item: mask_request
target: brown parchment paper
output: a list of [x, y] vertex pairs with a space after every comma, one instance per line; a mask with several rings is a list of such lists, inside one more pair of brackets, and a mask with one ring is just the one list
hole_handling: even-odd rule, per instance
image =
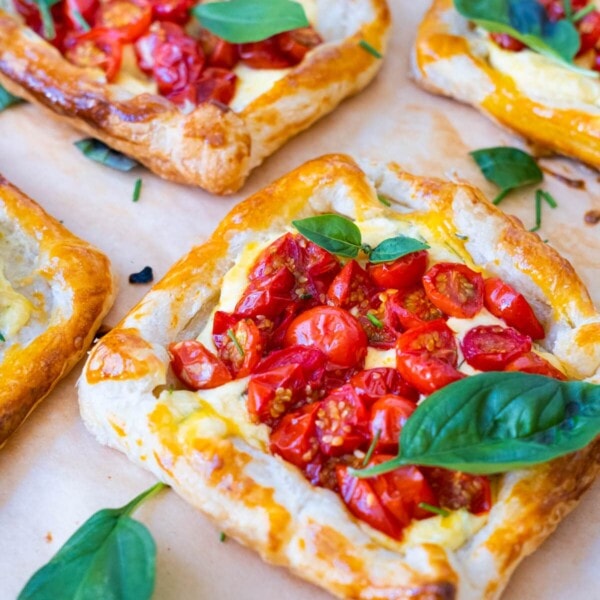
[[[472, 109], [422, 92], [408, 78], [410, 49], [418, 23], [429, 2], [409, 0], [390, 0], [395, 23], [388, 56], [379, 77], [368, 89], [288, 144], [254, 173], [243, 191], [230, 198], [217, 198], [201, 191], [162, 181], [141, 168], [125, 174], [102, 167], [81, 156], [71, 143], [83, 136], [48, 119], [32, 106], [22, 105], [0, 113], [0, 171], [78, 235], [100, 247], [111, 259], [120, 281], [120, 294], [105, 324], [112, 327], [150, 286], [131, 286], [127, 276], [150, 264], [157, 280], [193, 244], [203, 241], [233, 204], [308, 159], [331, 151], [396, 161], [417, 174], [469, 178], [492, 196], [496, 191], [483, 178], [467, 153], [474, 149], [502, 144], [517, 145], [521, 143]], [[153, 477], [129, 462], [123, 455], [98, 445], [80, 422], [74, 386], [81, 369], [80, 364], [54, 391], [0, 451], [0, 600], [15, 598], [27, 580], [93, 512], [101, 508], [119, 506], [153, 483]], [[219, 530], [169, 490], [144, 505], [135, 515], [148, 525], [158, 545], [156, 599], [166, 600], [325, 600], [331, 596], [279, 569], [262, 563], [256, 555], [232, 541], [219, 542]], [[503, 599], [600, 600], [600, 486], [598, 482], [545, 545], [519, 567]], [[584, 190], [573, 189], [549, 175], [544, 185], [560, 203], [554, 211], [545, 206], [541, 236], [572, 261], [600, 305], [600, 225], [585, 225], [584, 213], [600, 209], [598, 174], [574, 162], [553, 158], [543, 163], [553, 170], [587, 182]], [[506, 198], [501, 207], [519, 217], [528, 228], [534, 224], [534, 195], [532, 189]], [[140, 201], [131, 202], [136, 178], [144, 179]]]

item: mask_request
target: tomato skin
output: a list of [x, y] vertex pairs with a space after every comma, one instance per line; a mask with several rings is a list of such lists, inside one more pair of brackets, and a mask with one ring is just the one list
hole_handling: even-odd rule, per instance
[[501, 48], [505, 50], [516, 52], [523, 50], [526, 46], [521, 42], [508, 34], [504, 33], [491, 33], [490, 36], [493, 41]]
[[507, 324], [535, 340], [545, 338], [545, 333], [543, 327], [537, 318], [532, 308], [525, 298], [513, 288], [499, 278], [487, 278], [484, 283], [484, 300], [486, 308], [495, 316], [504, 320]]
[[96, 14], [95, 25], [104, 28], [111, 30], [120, 35], [125, 43], [133, 42], [146, 32], [150, 26], [152, 19], [152, 9], [149, 3], [145, 0], [112, 0], [108, 2], [101, 3]]
[[316, 348], [298, 345], [275, 351], [264, 358], [257, 366], [254, 373], [263, 373], [282, 366], [293, 364], [299, 365], [302, 369], [306, 383], [312, 387], [313, 391], [319, 389], [322, 384], [327, 361], [325, 354]]
[[254, 279], [244, 291], [233, 312], [249, 317], [254, 317], [261, 315], [272, 318], [277, 316], [291, 300], [291, 293], [296, 280], [287, 268], [281, 267], [275, 271], [272, 275]]
[[359, 396], [367, 406], [371, 406], [375, 401], [382, 397], [390, 394], [403, 397], [416, 403], [419, 398], [419, 392], [402, 378], [396, 369], [385, 367], [378, 367], [364, 370], [352, 376], [349, 382], [354, 388]]
[[421, 326], [428, 322], [443, 318], [443, 313], [429, 299], [423, 287], [419, 285], [411, 288], [407, 288], [399, 291], [390, 297], [385, 304], [385, 322], [396, 331], [400, 331]]
[[350, 260], [334, 278], [327, 291], [327, 296], [328, 304], [347, 309], [355, 307], [359, 307], [359, 309], [368, 309], [371, 298], [376, 291], [376, 288], [366, 271], [354, 260]]
[[427, 271], [423, 277], [423, 283], [425, 291], [431, 302], [447, 315], [459, 318], [470, 318], [476, 315], [483, 307], [483, 298], [484, 282], [482, 276], [465, 265], [456, 263], [437, 263]]
[[98, 67], [105, 71], [107, 81], [111, 83], [116, 77], [121, 67], [123, 41], [121, 35], [113, 30], [102, 28], [94, 28], [87, 32], [73, 36], [65, 40], [65, 56], [71, 63], [84, 67]]
[[507, 328], [497, 325], [478, 326], [467, 331], [462, 341], [461, 346], [466, 362], [474, 368], [483, 371], [499, 371], [504, 369], [508, 363], [531, 350], [531, 339], [512, 328]]
[[171, 362], [171, 367], [176, 376], [189, 388], [193, 390], [208, 389], [220, 386], [232, 380], [231, 375], [224, 363], [201, 343], [194, 339], [170, 344], [167, 349]]
[[508, 363], [505, 367], [504, 371], [518, 371], [528, 373], [541, 375], [554, 378], [565, 382], [568, 378], [558, 369], [545, 359], [534, 352], [529, 352], [519, 356]]
[[273, 429], [270, 436], [270, 448], [272, 453], [280, 456], [292, 464], [303, 469], [313, 460], [318, 453], [319, 449], [315, 426], [316, 414], [318, 407], [318, 403], [313, 403], [305, 406], [300, 410], [286, 414]]
[[376, 447], [376, 452], [392, 453], [396, 453], [398, 449], [400, 434], [405, 423], [416, 408], [416, 403], [407, 399], [392, 395], [385, 395], [379, 399], [371, 406], [370, 415], [370, 432], [373, 439], [379, 434], [379, 438]]
[[337, 307], [323, 306], [318, 306], [302, 313], [292, 321], [285, 335], [284, 346], [301, 345], [315, 347], [325, 353], [333, 368], [349, 368], [357, 366], [364, 360], [367, 350], [367, 337], [356, 318], [346, 311]]
[[452, 510], [463, 508], [476, 515], [480, 515], [489, 511], [492, 504], [490, 483], [488, 477], [468, 474], [435, 467], [422, 469], [441, 507]]
[[401, 257], [391, 262], [381, 263], [367, 263], [367, 271], [371, 278], [380, 287], [386, 289], [390, 288], [397, 289], [402, 289], [413, 286], [419, 283], [427, 268], [428, 254], [426, 250], [421, 250]]

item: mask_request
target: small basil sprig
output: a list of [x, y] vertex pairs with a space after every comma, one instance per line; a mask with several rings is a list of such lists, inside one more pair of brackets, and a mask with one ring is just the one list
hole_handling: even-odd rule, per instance
[[462, 379], [437, 391], [420, 404], [404, 425], [400, 437], [400, 449], [397, 458], [367, 469], [352, 471], [356, 477], [369, 477], [388, 472], [404, 465], [436, 466], [476, 474], [494, 474], [542, 463], [585, 447], [600, 433], [600, 386], [578, 381], [565, 382], [542, 376], [516, 372], [488, 372]]
[[23, 102], [23, 100], [13, 95], [4, 88], [5, 87], [0, 86], [0, 112], [7, 108], [18, 103]]
[[541, 182], [543, 178], [543, 173], [532, 156], [519, 149], [511, 147], [492, 147], [474, 151], [469, 153], [478, 165], [486, 179], [498, 185], [501, 190], [497, 197], [493, 200], [493, 204], [498, 204], [513, 190], [520, 187]]
[[109, 167], [122, 171], [128, 171], [139, 165], [137, 161], [119, 152], [114, 150], [99, 140], [92, 138], [86, 138], [73, 143], [87, 158]]
[[71, 599], [98, 598], [118, 598], [122, 600], [145, 600], [150, 598], [154, 589], [156, 546], [146, 526], [130, 517], [137, 507], [166, 486], [158, 483], [142, 493], [122, 508], [100, 510], [84, 523], [68, 540], [50, 561], [33, 575], [19, 595], [17, 600], [47, 600], [51, 598]]
[[214, 2], [197, 4], [191, 11], [192, 15], [200, 21], [201, 25], [224, 40], [233, 43], [244, 43], [262, 41], [276, 34], [298, 28], [306, 27], [310, 25], [302, 5], [291, 0], [231, 0], [224, 2]]
[[427, 249], [429, 245], [413, 238], [402, 236], [386, 239], [374, 248], [362, 243], [361, 232], [354, 222], [345, 217], [333, 214], [325, 214], [291, 222], [302, 235], [319, 246], [334, 254], [349, 258], [356, 258], [360, 251], [364, 252], [372, 263], [388, 262], [417, 251]]

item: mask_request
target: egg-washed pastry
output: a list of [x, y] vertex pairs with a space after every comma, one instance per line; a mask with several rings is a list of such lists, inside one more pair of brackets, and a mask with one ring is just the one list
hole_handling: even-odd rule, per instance
[[[507, 34], [489, 31], [461, 16], [451, 0], [434, 0], [418, 29], [413, 56], [413, 73], [417, 82], [429, 91], [448, 96], [472, 105], [499, 123], [542, 148], [578, 159], [596, 168], [600, 167], [600, 81], [597, 70], [600, 66], [596, 45], [600, 39], [600, 12], [593, 10], [595, 4], [587, 0], [569, 2], [574, 14], [583, 9], [586, 15], [576, 21], [571, 32], [570, 52], [576, 55], [571, 63], [533, 50]], [[533, 14], [549, 28], [565, 19], [566, 2], [539, 0], [537, 10], [531, 11], [534, 0], [527, 0], [529, 15]], [[464, 5], [477, 4], [461, 0]]]
[[108, 259], [93, 247], [76, 237], [30, 199], [0, 176], [0, 445], [2, 445], [33, 409], [69, 371], [86, 352], [102, 319], [112, 304], [115, 288]]
[[[164, 179], [198, 186], [217, 194], [233, 193], [243, 185], [251, 170], [292, 137], [335, 108], [345, 98], [363, 89], [374, 77], [381, 66], [391, 22], [386, 0], [301, 0], [311, 27], [279, 34], [264, 41], [233, 45], [204, 30], [189, 11], [196, 2], [185, 0], [148, 2], [144, 0], [90, 0], [73, 13], [77, 1], [60, 0], [52, 6], [55, 35], [49, 42], [36, 4], [29, 0], [17, 0], [13, 14], [0, 9], [0, 83], [12, 93], [46, 108], [57, 118], [139, 161]], [[93, 28], [85, 33], [80, 27], [82, 18]]]
[[[542, 543], [590, 484], [597, 470], [594, 446], [537, 467], [492, 476], [470, 475], [445, 469], [408, 466], [368, 480], [355, 478], [351, 469], [382, 464], [397, 453], [399, 433], [423, 397], [485, 370], [545, 374], [544, 381], [579, 379], [600, 382], [600, 317], [570, 264], [517, 221], [495, 208], [473, 186], [413, 176], [394, 164], [359, 166], [347, 156], [331, 155], [307, 163], [235, 207], [206, 242], [181, 259], [116, 328], [100, 340], [90, 354], [79, 383], [80, 408], [85, 424], [100, 442], [120, 450], [174, 488], [184, 498], [215, 521], [223, 532], [257, 551], [266, 560], [286, 568], [344, 599], [497, 598], [518, 561]], [[332, 237], [339, 241], [354, 223], [361, 235], [351, 243], [338, 243], [335, 255], [299, 233], [307, 217], [345, 218]], [[409, 253], [379, 263], [374, 257], [398, 248], [398, 244], [411, 244]]]

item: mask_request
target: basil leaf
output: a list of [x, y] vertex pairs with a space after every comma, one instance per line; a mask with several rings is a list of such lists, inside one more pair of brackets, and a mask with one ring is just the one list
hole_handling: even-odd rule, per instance
[[306, 27], [310, 25], [302, 5], [290, 0], [231, 0], [224, 2], [214, 2], [198, 4], [191, 11], [192, 15], [201, 22], [202, 26], [223, 39], [232, 43], [244, 43], [262, 41], [276, 34], [298, 28]]
[[13, 95], [4, 88], [5, 87], [0, 86], [0, 111], [1, 111], [13, 105], [23, 102], [23, 100]]
[[488, 372], [459, 380], [434, 393], [421, 403], [405, 424], [400, 437], [401, 450], [398, 457], [375, 467], [352, 473], [362, 477], [383, 473], [408, 464], [443, 467], [475, 474], [493, 474], [542, 463], [582, 448], [595, 439], [600, 432], [600, 386], [580, 381], [565, 382], [542, 376], [516, 372]]
[[90, 600], [98, 598], [120, 600], [145, 600], [150, 598], [154, 589], [156, 546], [145, 525], [129, 517], [138, 505], [166, 486], [160, 482], [141, 494], [124, 507], [117, 509], [106, 509], [98, 511], [77, 530], [50, 561], [33, 575], [19, 595], [17, 600], [47, 600], [51, 598]]
[[122, 171], [128, 171], [140, 164], [137, 161], [119, 152], [112, 149], [99, 140], [92, 138], [85, 138], [74, 143], [75, 146], [80, 149], [83, 154], [92, 160], [112, 168]]
[[341, 216], [333, 214], [327, 214], [294, 221], [291, 222], [302, 235], [319, 246], [337, 255], [353, 258], [357, 256], [361, 247], [361, 234], [359, 229], [351, 220]]
[[497, 205], [510, 191], [522, 186], [540, 183], [543, 178], [543, 174], [533, 157], [520, 149], [509, 147], [492, 147], [471, 152], [470, 154], [476, 162], [487, 180], [491, 181], [501, 188], [500, 194], [492, 202]]
[[408, 254], [429, 248], [429, 245], [416, 239], [404, 236], [397, 236], [397, 237], [386, 239], [374, 248], [369, 258], [370, 262], [374, 263], [389, 262]]

